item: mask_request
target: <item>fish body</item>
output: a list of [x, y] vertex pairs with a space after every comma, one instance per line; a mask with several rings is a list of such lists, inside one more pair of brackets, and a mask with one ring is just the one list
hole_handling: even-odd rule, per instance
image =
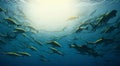
[[5, 19], [8, 23], [9, 24], [14, 25], [18, 25], [14, 19], [10, 18], [5, 18]]
[[38, 51], [36, 50], [38, 49], [33, 46], [29, 46], [30, 49], [36, 51]]
[[0, 8], [0, 12], [6, 12], [6, 10], [1, 7]]
[[50, 44], [56, 47], [63, 47], [56, 41], [49, 41], [51, 42], [47, 42], [47, 44]]
[[67, 21], [77, 19], [79, 17], [77, 16], [71, 16], [73, 17], [69, 17], [67, 20]]
[[36, 40], [33, 38], [33, 41], [42, 46], [42, 43], [41, 42]]
[[3, 54], [14, 56], [23, 56], [15, 52], [7, 52]]
[[109, 33], [116, 29], [117, 29], [117, 27], [111, 26], [107, 28], [106, 28], [104, 32], [105, 33]]
[[69, 47], [72, 48], [77, 49], [75, 50], [79, 51], [80, 54], [86, 55], [90, 55], [94, 57], [101, 56], [101, 55], [97, 53], [94, 49], [91, 48], [86, 45], [80, 45], [74, 44], [70, 44]]
[[101, 38], [99, 39], [94, 42], [87, 42], [87, 44], [99, 44], [104, 42], [104, 40], [105, 39]]
[[76, 29], [78, 30], [74, 31], [77, 33], [82, 31], [83, 30], [87, 30], [89, 28], [87, 27], [80, 27]]
[[20, 52], [18, 53], [24, 56], [30, 56], [32, 55], [26, 52]]
[[57, 48], [50, 47], [51, 50], [55, 53], [63, 56], [63, 53], [56, 49]]
[[21, 33], [25, 33], [27, 31], [22, 28], [15, 28], [14, 32]]

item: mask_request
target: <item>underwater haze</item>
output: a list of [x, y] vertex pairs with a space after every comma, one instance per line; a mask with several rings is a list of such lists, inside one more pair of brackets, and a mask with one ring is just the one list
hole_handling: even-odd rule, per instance
[[[46, 0], [0, 0], [0, 66], [120, 66], [120, 0], [64, 0], [58, 1], [59, 3], [63, 3], [69, 5], [67, 1], [71, 1], [72, 6], [68, 6], [69, 8], [67, 12], [64, 7], [62, 10], [62, 5], [59, 4], [59, 5], [58, 9], [56, 4], [53, 6], [49, 5], [52, 9], [47, 8], [47, 6], [40, 2], [48, 3], [47, 4], [52, 2], [52, 4], [58, 2], [54, 0], [52, 0], [49, 2]], [[39, 2], [45, 6], [48, 11], [44, 11], [39, 10], [38, 13], [35, 13], [37, 9], [34, 9], [33, 5], [40, 4], [37, 2]], [[52, 10], [54, 6], [56, 10], [57, 12], [60, 7], [61, 11], [56, 13], [54, 9], [53, 13], [52, 12]], [[32, 4], [31, 8], [26, 8], [31, 5]], [[39, 9], [39, 6], [35, 7]], [[70, 9], [72, 11], [68, 12]], [[66, 20], [61, 20], [61, 19], [65, 19]], [[32, 2], [37, 1], [34, 3]], [[35, 20], [32, 19], [34, 18]], [[63, 21], [65, 22], [60, 22]]]

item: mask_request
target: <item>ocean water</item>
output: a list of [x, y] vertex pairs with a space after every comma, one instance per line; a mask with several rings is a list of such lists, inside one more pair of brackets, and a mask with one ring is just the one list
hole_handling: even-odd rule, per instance
[[[29, 0], [0, 0], [0, 66], [120, 66], [120, 0], [77, 0], [76, 6], [78, 10], [79, 14], [78, 12], [79, 17], [75, 18], [72, 19], [73, 23], [68, 26], [64, 30], [60, 31], [55, 31], [49, 32], [51, 31], [38, 30], [32, 26], [30, 24], [31, 21], [27, 18], [25, 13], [23, 9], [24, 5], [24, 4], [29, 3]], [[79, 29], [76, 28], [80, 27], [79, 28]]]

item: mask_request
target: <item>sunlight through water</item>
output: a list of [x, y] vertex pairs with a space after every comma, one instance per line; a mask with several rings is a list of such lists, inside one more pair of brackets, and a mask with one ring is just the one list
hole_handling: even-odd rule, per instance
[[77, 8], [75, 6], [75, 2], [77, 1], [73, 0], [32, 0], [28, 2], [27, 2], [24, 7], [24, 11], [26, 15], [29, 19], [30, 21], [31, 19], [31, 25], [35, 27], [35, 28], [39, 30], [52, 31], [59, 31], [64, 29], [69, 23], [68, 21], [67, 23], [67, 18], [71, 17], [72, 16], [77, 16]]

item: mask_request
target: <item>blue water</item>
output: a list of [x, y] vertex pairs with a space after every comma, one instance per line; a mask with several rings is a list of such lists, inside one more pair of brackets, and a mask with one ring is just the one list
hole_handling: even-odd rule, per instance
[[[72, 32], [67, 35], [66, 34], [62, 36], [58, 34], [57, 37], [51, 37], [51, 32], [49, 35], [49, 32], [40, 31], [37, 33], [32, 32], [30, 28], [26, 27], [26, 24], [29, 24], [29, 20], [28, 20], [24, 17], [24, 13], [20, 10], [22, 5], [18, 5], [21, 1], [25, 1], [23, 0], [0, 0], [0, 8], [5, 9], [2, 11], [0, 11], [0, 66], [120, 66], [120, 24], [118, 25], [116, 29], [111, 31], [112, 32], [104, 33], [100, 33], [108, 26], [110, 26], [115, 24], [120, 23], [120, 1], [118, 0], [100, 0], [103, 2], [97, 5], [99, 6], [94, 6], [94, 9], [89, 13], [91, 13], [95, 10], [96, 10], [95, 13], [85, 16], [87, 20], [88, 19], [91, 18], [91, 22], [93, 19], [93, 21], [99, 16], [107, 12], [109, 13], [110, 12], [113, 10], [117, 10], [116, 16], [115, 17], [110, 19], [107, 24], [102, 24], [104, 25], [96, 29], [96, 31], [92, 31], [91, 29], [94, 29], [90, 26], [87, 30], [80, 31], [82, 32], [75, 33], [75, 31]], [[101, 56], [94, 57], [93, 55], [78, 53], [80, 52], [74, 49], [69, 47], [70, 44], [85, 45], [89, 46], [87, 47], [92, 47], [92, 49], [102, 54], [102, 58]], [[102, 45], [104, 44], [100, 43], [95, 47], [92, 45], [86, 44], [87, 41], [93, 42], [102, 37], [107, 38], [109, 38], [116, 41], [108, 43], [106, 44], [108, 45]], [[32, 56], [13, 56], [6, 54], [8, 52], [26, 52], [30, 54]], [[48, 41], [56, 41], [61, 44], [62, 47], [55, 47], [50, 45], [46, 43]], [[19, 24], [21, 24], [19, 26], [17, 25], [11, 24], [6, 21], [5, 18], [9, 18], [9, 17], [13, 19]], [[57, 49], [64, 54], [64, 56], [54, 53], [50, 49], [50, 47], [53, 47]], [[14, 32], [14, 29], [18, 27], [26, 30], [26, 32], [22, 33], [18, 32]], [[37, 43], [33, 40], [33, 38], [36, 40], [41, 42], [42, 44], [42, 46]], [[92, 2], [92, 4], [97, 2], [98, 4], [99, 2], [99, 0], [91, 0]], [[33, 50], [28, 46], [32, 46], [36, 48], [38, 50]], [[44, 55], [46, 57], [41, 57], [40, 55]], [[41, 59], [45, 59], [47, 61], [42, 61]], [[23, 36], [23, 34], [27, 35], [27, 37]], [[36, 32], [38, 31], [34, 30], [32, 30]], [[53, 34], [55, 33], [53, 32], [52, 32]], [[57, 34], [56, 31], [55, 34]]]

